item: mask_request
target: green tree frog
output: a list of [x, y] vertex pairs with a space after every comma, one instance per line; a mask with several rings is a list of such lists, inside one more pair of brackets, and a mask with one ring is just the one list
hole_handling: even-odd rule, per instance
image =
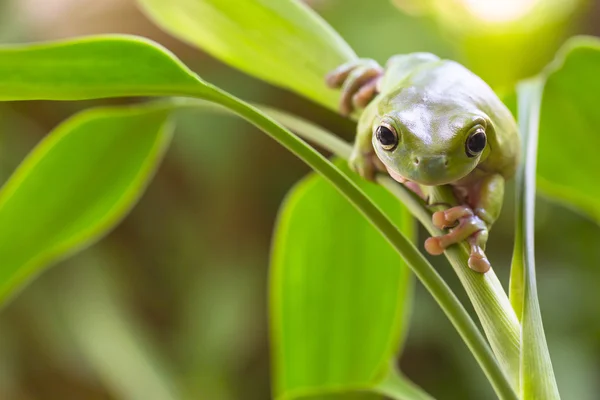
[[340, 112], [345, 115], [360, 111], [356, 140], [349, 165], [366, 179], [373, 179], [377, 171], [387, 171], [392, 178], [404, 184], [428, 202], [428, 190], [439, 185], [451, 185], [459, 205], [433, 214], [433, 224], [441, 229], [451, 229], [445, 235], [427, 238], [424, 248], [432, 255], [442, 254], [447, 247], [464, 240], [470, 244], [469, 268], [483, 273], [489, 270], [490, 264], [484, 252], [489, 230], [501, 211], [505, 181], [515, 174], [520, 155], [520, 140], [516, 123], [511, 113], [486, 83], [460, 64], [428, 53], [415, 53], [391, 57], [385, 68], [372, 60], [362, 59], [342, 65], [327, 75], [328, 86], [341, 88]]

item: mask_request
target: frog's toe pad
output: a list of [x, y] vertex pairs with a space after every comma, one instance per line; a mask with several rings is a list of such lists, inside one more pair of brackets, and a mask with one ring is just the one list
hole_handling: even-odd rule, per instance
[[487, 273], [491, 268], [491, 264], [485, 255], [482, 251], [480, 252], [472, 252], [469, 257], [468, 262], [469, 267], [473, 270], [480, 273]]
[[430, 237], [425, 241], [424, 245], [425, 249], [429, 254], [434, 255], [441, 255], [444, 251], [445, 250], [442, 246], [438, 237]]

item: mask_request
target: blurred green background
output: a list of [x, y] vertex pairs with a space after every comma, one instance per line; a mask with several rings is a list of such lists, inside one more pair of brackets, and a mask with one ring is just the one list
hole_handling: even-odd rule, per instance
[[[0, 399], [161, 399], [262, 400], [270, 398], [270, 362], [267, 311], [268, 256], [272, 230], [278, 207], [289, 188], [309, 170], [272, 140], [240, 120], [188, 111], [182, 116], [176, 137], [165, 161], [141, 202], [118, 228], [97, 245], [45, 272], [0, 312]], [[519, 79], [535, 74], [546, 64], [566, 37], [578, 33], [600, 35], [600, 1], [566, 0], [394, 0], [314, 0], [309, 2], [361, 55], [384, 62], [390, 55], [424, 50], [465, 63], [502, 93]], [[551, 354], [563, 399], [596, 400], [600, 391], [600, 301], [596, 287], [600, 282], [600, 228], [577, 213], [539, 198], [537, 216], [537, 256], [540, 299]], [[167, 46], [206, 79], [243, 98], [279, 106], [317, 122], [351, 140], [354, 124], [309, 102], [241, 74], [161, 32], [138, 11], [133, 0], [0, 0], [0, 43], [34, 41], [110, 32], [145, 35]], [[438, 399], [493, 399], [493, 393], [469, 352], [430, 296], [417, 285], [411, 328], [403, 355], [398, 360], [405, 374]], [[0, 103], [0, 181], [4, 181], [30, 149], [59, 122], [80, 109], [110, 102], [40, 102]], [[512, 191], [509, 187], [507, 205], [491, 236], [488, 253], [498, 274], [506, 285], [512, 245]], [[447, 263], [436, 257], [432, 261], [463, 300], [468, 301]]]

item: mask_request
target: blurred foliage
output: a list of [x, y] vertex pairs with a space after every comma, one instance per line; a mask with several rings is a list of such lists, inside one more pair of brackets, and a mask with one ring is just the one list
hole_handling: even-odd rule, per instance
[[418, 15], [433, 20], [440, 31], [445, 34], [447, 39], [452, 41], [463, 62], [495, 88], [509, 90], [519, 80], [535, 75], [551, 60], [565, 38], [575, 30], [581, 16], [587, 8], [588, 0], [392, 0], [399, 8], [414, 15]]
[[[0, 325], [0, 399], [116, 399], [127, 398], [82, 341], [79, 324], [103, 327], [111, 351], [120, 351], [132, 340], [146, 348], [162, 377], [174, 380], [184, 398], [226, 400], [270, 398], [269, 356], [266, 325], [266, 281], [270, 236], [277, 209], [289, 187], [307, 172], [306, 168], [272, 141], [240, 121], [188, 111], [160, 170], [143, 199], [121, 226], [92, 249], [45, 273], [1, 312]], [[596, 297], [600, 258], [598, 225], [578, 214], [540, 199], [537, 216], [537, 258], [540, 301], [559, 386], [565, 398], [593, 400], [599, 391], [600, 305]], [[543, 36], [528, 39], [529, 49], [494, 59], [470, 56], [464, 42], [436, 18], [413, 17], [399, 13], [389, 2], [367, 2], [359, 0], [318, 0], [311, 2], [360, 55], [383, 61], [393, 54], [414, 51], [429, 51], [461, 61], [489, 78], [500, 72], [498, 83], [537, 71], [567, 32], [556, 29], [550, 41]], [[493, 399], [484, 377], [451, 326], [427, 293], [417, 286], [416, 308], [401, 364], [403, 372], [439, 399]], [[39, 40], [56, 36], [56, 28], [69, 29], [69, 35], [91, 33], [92, 20], [95, 31], [126, 31], [164, 39], [138, 12], [115, 27], [110, 9], [118, 9], [129, 0], [101, 2], [106, 12], [79, 7], [79, 14], [57, 6], [50, 26], [30, 17], [36, 1], [0, 0], [0, 17], [14, 23], [0, 25], [0, 42]], [[49, 102], [0, 103], [0, 178], [5, 179], [26, 153], [59, 122], [90, 103], [50, 103]], [[209, 80], [245, 98], [272, 104], [303, 114], [350, 138], [353, 125], [292, 95], [252, 80], [169, 38], [161, 41]], [[512, 244], [512, 206], [508, 203], [490, 238], [489, 255], [498, 272], [506, 278]], [[571, 32], [597, 34], [598, 2], [594, 2], [581, 20], [564, 17]], [[492, 49], [494, 43], [510, 48], [512, 41], [489, 31], [492, 42], [485, 42], [487, 27], [480, 28], [481, 38], [471, 40], [479, 51]], [[461, 294], [461, 287], [444, 260], [433, 259], [448, 282]], [[197, 135], [199, 117], [205, 130], [215, 134]], [[515, 73], [513, 67], [518, 64], [532, 69]], [[128, 322], [108, 321], [107, 314]], [[123, 314], [114, 316], [115, 306]]]

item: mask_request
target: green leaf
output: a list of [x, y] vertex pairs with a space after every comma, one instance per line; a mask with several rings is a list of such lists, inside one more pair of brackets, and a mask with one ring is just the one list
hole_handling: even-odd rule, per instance
[[598, 182], [600, 167], [600, 158], [595, 152], [600, 145], [600, 135], [597, 131], [600, 124], [600, 115], [598, 108], [600, 97], [600, 81], [597, 74], [600, 69], [600, 40], [592, 37], [579, 37], [570, 40], [562, 49], [554, 62], [546, 71], [547, 79], [544, 89], [541, 108], [538, 166], [538, 186], [541, 192], [583, 212], [600, 224], [600, 186]]
[[516, 224], [515, 247], [511, 272], [511, 301], [517, 314], [521, 318], [522, 334], [520, 381], [521, 400], [559, 400], [560, 398], [545, 337], [537, 292], [534, 251], [534, 233], [536, 182], [536, 169], [539, 121], [543, 82], [541, 78], [520, 83], [518, 90], [518, 100], [520, 129], [523, 137], [525, 160], [519, 169], [517, 176], [516, 195]]
[[[278, 398], [294, 398], [300, 395], [374, 387], [387, 373], [402, 338], [407, 331], [412, 289], [412, 281], [409, 270], [394, 250], [381, 236], [348, 202], [321, 177], [312, 174], [292, 189], [282, 207], [276, 229], [271, 266], [271, 313], [275, 379], [275, 393]], [[393, 196], [373, 184], [359, 182], [362, 189], [409, 236], [414, 236], [412, 218]]]
[[326, 74], [341, 64], [356, 58], [355, 53], [338, 34], [304, 3], [294, 0], [138, 0], [142, 7], [155, 22], [169, 32], [187, 42], [197, 46], [220, 60], [254, 76], [278, 86], [290, 89], [330, 108], [336, 108], [339, 92], [326, 88], [324, 78]]
[[165, 95], [201, 95], [208, 98], [212, 92], [203, 81], [167, 50], [152, 41], [140, 37], [121, 35], [107, 35], [81, 38], [77, 39], [15, 46], [0, 46], [0, 100], [75, 100], [105, 98], [109, 97]]
[[42, 267], [66, 256], [96, 241], [119, 222], [137, 201], [160, 161], [171, 136], [167, 112], [163, 110], [131, 108], [113, 109], [105, 108], [84, 112], [62, 124], [45, 138], [25, 160], [0, 191], [0, 302], [4, 300], [40, 271]]

